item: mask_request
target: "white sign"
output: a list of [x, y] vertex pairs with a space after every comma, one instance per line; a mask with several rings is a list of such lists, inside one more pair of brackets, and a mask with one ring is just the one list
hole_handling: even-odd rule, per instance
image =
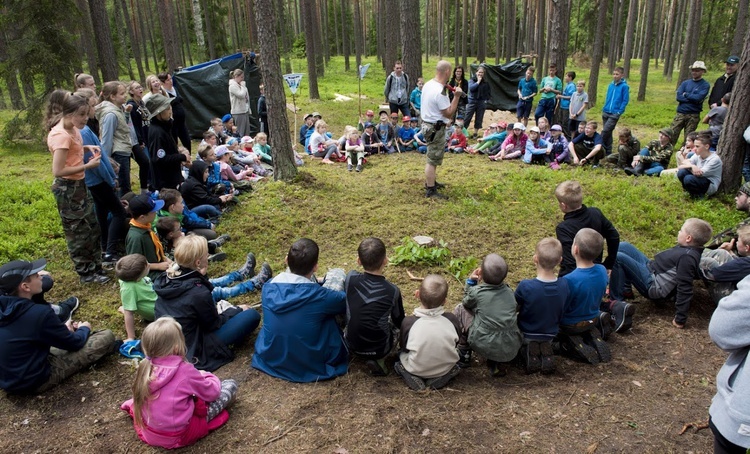
[[283, 75], [283, 77], [289, 87], [292, 94], [296, 94], [299, 87], [300, 82], [304, 74], [298, 73], [289, 74]]
[[359, 75], [360, 79], [364, 79], [365, 76], [370, 66], [370, 64], [363, 65], [365, 66], [360, 65], [359, 70]]

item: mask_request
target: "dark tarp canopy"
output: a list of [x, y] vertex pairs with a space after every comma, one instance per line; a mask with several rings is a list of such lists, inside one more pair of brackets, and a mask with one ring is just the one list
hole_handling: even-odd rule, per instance
[[209, 129], [211, 119], [216, 117], [220, 118], [230, 112], [230, 105], [228, 89], [228, 83], [230, 79], [230, 72], [238, 68], [243, 69], [250, 100], [250, 122], [253, 135], [259, 130], [259, 123], [255, 112], [260, 92], [259, 87], [261, 80], [259, 69], [252, 56], [246, 57], [242, 52], [183, 69], [173, 75], [174, 83], [182, 98], [187, 115], [187, 127], [192, 137], [202, 137], [203, 133]]
[[[485, 70], [485, 77], [490, 86], [491, 98], [487, 105], [487, 110], [494, 110], [515, 111], [518, 100], [517, 90], [519, 81], [525, 76], [525, 71], [532, 64], [523, 62], [521, 59], [515, 59], [503, 65], [492, 65], [484, 64]], [[471, 64], [470, 69], [473, 77], [480, 64]]]

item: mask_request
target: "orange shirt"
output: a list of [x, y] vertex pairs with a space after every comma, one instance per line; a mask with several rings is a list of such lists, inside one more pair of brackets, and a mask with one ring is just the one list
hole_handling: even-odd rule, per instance
[[[74, 127], [74, 134], [70, 134], [64, 129], [62, 120], [51, 129], [47, 138], [47, 144], [50, 152], [54, 155], [55, 150], [68, 149], [65, 165], [65, 167], [74, 167], [84, 165], [83, 159], [84, 157], [83, 140], [79, 130]], [[79, 172], [65, 176], [64, 178], [72, 180], [83, 180], [85, 176], [84, 170]]]

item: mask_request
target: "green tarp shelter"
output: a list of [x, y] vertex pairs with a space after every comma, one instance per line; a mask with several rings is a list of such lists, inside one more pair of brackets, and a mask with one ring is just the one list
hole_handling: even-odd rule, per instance
[[[484, 64], [485, 70], [485, 77], [490, 85], [491, 93], [491, 98], [487, 105], [487, 110], [502, 110], [515, 112], [518, 99], [517, 91], [518, 83], [525, 75], [525, 71], [532, 64], [524, 62], [520, 59], [516, 59], [502, 65], [492, 65]], [[470, 67], [473, 76], [480, 64], [472, 64]]]
[[228, 85], [231, 71], [238, 68], [243, 69], [250, 99], [251, 117], [251, 129], [254, 135], [259, 129], [259, 123], [256, 115], [257, 103], [260, 94], [259, 87], [261, 80], [259, 69], [254, 60], [254, 54], [246, 55], [241, 52], [180, 70], [173, 75], [174, 83], [183, 101], [187, 116], [187, 126], [191, 136], [197, 138], [209, 129], [211, 119], [216, 117], [220, 118], [230, 112]]

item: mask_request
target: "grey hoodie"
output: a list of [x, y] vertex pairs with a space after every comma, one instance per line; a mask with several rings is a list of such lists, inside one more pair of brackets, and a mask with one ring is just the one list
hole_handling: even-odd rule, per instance
[[725, 438], [735, 444], [746, 448], [750, 447], [750, 369], [745, 362], [750, 351], [750, 275], [739, 282], [736, 291], [721, 300], [711, 319], [709, 326], [709, 336], [723, 350], [730, 354], [718, 374], [716, 380], [717, 392], [713, 399], [709, 412], [714, 424]]

